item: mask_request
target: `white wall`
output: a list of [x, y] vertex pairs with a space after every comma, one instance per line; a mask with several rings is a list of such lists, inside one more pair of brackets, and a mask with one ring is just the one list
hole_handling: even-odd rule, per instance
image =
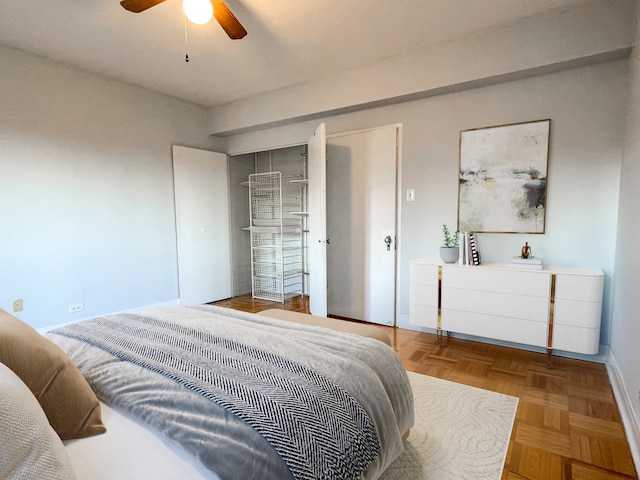
[[[24, 298], [24, 311], [16, 315], [37, 328], [129, 308], [175, 301], [178, 296], [171, 148], [173, 143], [206, 148], [210, 142], [206, 129], [207, 112], [200, 107], [112, 81], [9, 48], [0, 48], [0, 307], [11, 312], [12, 300]], [[84, 311], [69, 315], [68, 305], [84, 303]]]
[[[627, 434], [631, 442], [636, 468], [640, 468], [640, 349], [638, 343], [640, 339], [640, 256], [636, 253], [640, 236], [640, 225], [637, 207], [640, 203], [640, 50], [636, 47], [630, 59], [630, 82], [626, 130], [623, 153], [617, 238], [617, 253], [615, 263], [615, 274], [612, 330], [611, 337], [611, 358], [613, 365], [613, 378], [620, 381], [622, 385], [617, 397], [624, 414], [626, 406], [627, 421]], [[640, 45], [640, 7], [636, 13], [638, 26], [636, 37], [636, 45]]]
[[[605, 272], [605, 300], [601, 341], [608, 344], [611, 313], [611, 299], [622, 142], [627, 81], [627, 60], [620, 60], [491, 86], [348, 114], [323, 118], [329, 134], [399, 123], [403, 123], [400, 252], [399, 265], [400, 269], [399, 326], [408, 326], [408, 277], [410, 260], [416, 258], [437, 258], [443, 222], [454, 226], [457, 219], [458, 151], [459, 131], [466, 129], [548, 118], [552, 119], [546, 233], [542, 235], [479, 235], [479, 247], [485, 262], [505, 261], [519, 252], [521, 245], [528, 241], [547, 264], [599, 268]], [[233, 153], [307, 141], [317, 122], [310, 121], [287, 126], [234, 136], [228, 139], [228, 151]], [[404, 193], [407, 188], [416, 188], [416, 202], [406, 203]]]

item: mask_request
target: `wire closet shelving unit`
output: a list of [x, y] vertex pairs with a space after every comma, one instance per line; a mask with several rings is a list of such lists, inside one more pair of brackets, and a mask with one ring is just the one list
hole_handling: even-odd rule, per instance
[[303, 247], [303, 219], [306, 215], [303, 187], [307, 182], [298, 176], [283, 176], [281, 172], [249, 174], [250, 221], [252, 292], [253, 298], [283, 302], [292, 296], [303, 294], [303, 274], [304, 270]]

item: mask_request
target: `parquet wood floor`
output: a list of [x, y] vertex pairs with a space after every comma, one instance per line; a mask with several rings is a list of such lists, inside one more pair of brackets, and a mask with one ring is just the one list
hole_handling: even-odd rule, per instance
[[[442, 346], [438, 346], [435, 335], [397, 328], [381, 326], [389, 335], [407, 370], [518, 397], [519, 403], [503, 473], [502, 480], [593, 480], [638, 479], [621, 419], [604, 365], [595, 363], [553, 356], [552, 366], [548, 367], [546, 355], [532, 352], [454, 338], [445, 338]], [[244, 311], [257, 312], [269, 308], [280, 308], [308, 313], [308, 298], [295, 297], [284, 304], [253, 299], [248, 295], [222, 301], [215, 304]]]

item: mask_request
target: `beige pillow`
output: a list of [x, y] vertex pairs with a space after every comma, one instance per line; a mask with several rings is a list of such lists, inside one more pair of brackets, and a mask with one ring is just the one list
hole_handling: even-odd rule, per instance
[[40, 405], [29, 389], [15, 373], [4, 364], [0, 363], [0, 432], [0, 478], [5, 479], [71, 480], [76, 478], [69, 458], [62, 442], [50, 425]]
[[93, 391], [80, 372], [67, 355], [55, 344], [41, 335], [30, 326], [0, 308], [0, 361], [10, 368], [31, 390], [43, 409], [51, 425], [62, 439], [80, 438], [106, 432], [101, 419], [100, 405]]

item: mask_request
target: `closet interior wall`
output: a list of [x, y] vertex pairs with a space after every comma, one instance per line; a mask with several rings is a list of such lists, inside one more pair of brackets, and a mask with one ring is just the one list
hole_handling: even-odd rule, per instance
[[[306, 144], [278, 149], [229, 156], [229, 175], [231, 240], [232, 250], [233, 296], [252, 294], [251, 257], [251, 245], [248, 227], [250, 223], [250, 211], [248, 181], [249, 175], [255, 173], [281, 172], [283, 176], [296, 176], [306, 178]], [[303, 278], [303, 293], [308, 294], [306, 277], [306, 274]], [[306, 258], [306, 241], [303, 241], [303, 263]]]

